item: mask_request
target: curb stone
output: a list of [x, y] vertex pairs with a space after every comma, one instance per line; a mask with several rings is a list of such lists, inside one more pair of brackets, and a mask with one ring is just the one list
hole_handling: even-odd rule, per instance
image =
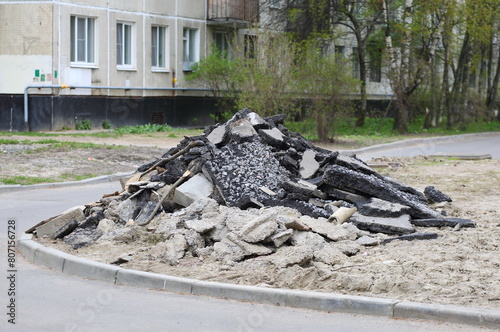
[[211, 282], [127, 269], [74, 256], [52, 248], [48, 248], [32, 240], [32, 234], [23, 234], [18, 242], [18, 251], [32, 263], [48, 267], [63, 273], [105, 281], [120, 285], [164, 290], [183, 294], [208, 296], [212, 297], [269, 304], [331, 312], [339, 312], [400, 318], [420, 319], [463, 324], [496, 328], [500, 328], [500, 310], [495, 310], [463, 307], [451, 305], [428, 304], [397, 300], [307, 291], [293, 290]]

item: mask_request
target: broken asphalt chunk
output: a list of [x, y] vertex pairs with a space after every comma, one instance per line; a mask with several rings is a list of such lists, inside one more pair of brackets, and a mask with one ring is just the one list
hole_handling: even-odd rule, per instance
[[396, 188], [390, 183], [384, 181], [378, 177], [373, 175], [368, 175], [337, 165], [333, 165], [326, 170], [323, 177], [323, 182], [331, 186], [344, 190], [348, 190], [353, 189], [365, 195], [382, 199], [390, 202], [397, 203], [410, 207], [411, 211], [410, 213], [413, 218], [436, 218], [441, 215], [433, 210], [409, 193], [401, 191]]
[[444, 194], [433, 186], [427, 186], [424, 190], [424, 194], [427, 199], [428, 202], [430, 203], [451, 202], [452, 202], [452, 199], [448, 196]]
[[365, 216], [358, 213], [356, 213], [348, 220], [353, 223], [357, 228], [375, 233], [394, 234], [407, 234], [414, 233], [415, 229], [410, 220], [410, 215], [403, 215], [399, 217], [395, 218], [386, 218]]
[[396, 237], [388, 238], [385, 239], [380, 242], [382, 244], [386, 244], [395, 240], [411, 241], [416, 240], [427, 240], [436, 239], [438, 238], [438, 234], [434, 233], [413, 233], [415, 234], [404, 235]]
[[416, 219], [412, 219], [411, 222], [413, 225], [423, 227], [454, 227], [460, 224], [460, 227], [475, 227], [476, 223], [472, 221], [467, 219], [457, 218], [446, 218], [438, 218]]

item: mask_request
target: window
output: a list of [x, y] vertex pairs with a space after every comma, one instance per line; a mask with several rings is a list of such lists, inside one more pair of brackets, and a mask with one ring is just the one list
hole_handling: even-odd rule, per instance
[[152, 60], [152, 67], [157, 68], [166, 69], [166, 27], [162, 26], [152, 26], [152, 40], [151, 44], [152, 46], [151, 50]]
[[353, 47], [352, 50], [352, 54], [353, 72], [353, 77], [357, 79], [360, 79], [360, 75], [359, 56], [359, 51], [358, 47]]
[[254, 35], [245, 35], [244, 38], [244, 56], [247, 58], [251, 59], [256, 57], [256, 45], [257, 37]]
[[227, 57], [230, 53], [230, 50], [228, 38], [228, 34], [223, 32], [215, 32], [214, 35], [214, 44], [217, 49]]
[[337, 45], [336, 47], [335, 45], [335, 58], [338, 60], [340, 60], [344, 58], [345, 50], [345, 46], [341, 46]]
[[198, 29], [184, 28], [183, 33], [183, 70], [190, 71], [192, 67], [199, 59], [199, 33]]
[[123, 67], [133, 67], [133, 54], [132, 50], [133, 46], [132, 44], [133, 38], [132, 39], [133, 29], [133, 25], [129, 23], [123, 23], [119, 22], [117, 25], [117, 65]]
[[381, 49], [374, 47], [368, 47], [369, 57], [369, 63], [368, 67], [369, 71], [369, 80], [372, 82], [381, 82], [382, 70], [382, 49]]
[[70, 59], [72, 63], [91, 64], [95, 64], [95, 19], [93, 18], [85, 17], [71, 16], [70, 28], [71, 42]]

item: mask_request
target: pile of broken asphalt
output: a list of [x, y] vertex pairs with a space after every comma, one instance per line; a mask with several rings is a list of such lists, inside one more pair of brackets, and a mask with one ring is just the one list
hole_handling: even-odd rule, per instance
[[[344, 155], [317, 147], [298, 134], [289, 131], [283, 126], [284, 116], [264, 118], [245, 108], [227, 122], [207, 129], [203, 135], [185, 138], [178, 146], [167, 151], [161, 158], [144, 165], [124, 184], [122, 192], [116, 192], [82, 208], [76, 208], [34, 226], [30, 231], [38, 236], [59, 239], [76, 249], [101, 241], [126, 243], [136, 241], [146, 235], [157, 239], [146, 258], [175, 266], [185, 256], [201, 257], [211, 256], [225, 265], [255, 258], [267, 259], [271, 264], [283, 267], [319, 262], [334, 265], [359, 252], [361, 246], [377, 245], [396, 240], [426, 240], [436, 238], [436, 233], [417, 233], [415, 226], [446, 227], [474, 227], [475, 223], [471, 220], [446, 217], [446, 212], [441, 208], [450, 198], [432, 186], [426, 188], [423, 193], [396, 180], [378, 173], [353, 155]], [[118, 258], [114, 263], [121, 264], [132, 258], [126, 255]]]

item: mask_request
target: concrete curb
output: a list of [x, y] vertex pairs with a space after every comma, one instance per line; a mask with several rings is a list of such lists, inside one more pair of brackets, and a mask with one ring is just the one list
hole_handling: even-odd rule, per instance
[[386, 143], [353, 150], [342, 150], [338, 152], [343, 153], [352, 153], [359, 154], [372, 152], [376, 152], [398, 148], [412, 146], [422, 144], [429, 144], [447, 142], [465, 141], [465, 140], [477, 137], [499, 136], [500, 132], [485, 132], [483, 133], [477, 133], [457, 135], [443, 136], [424, 138], [419, 138], [403, 140], [390, 143]]
[[134, 172], [124, 172], [120, 173], [116, 173], [111, 175], [105, 175], [78, 181], [60, 182], [50, 183], [46, 183], [31, 185], [0, 185], [0, 193], [9, 192], [29, 190], [45, 189], [52, 188], [57, 188], [73, 186], [81, 185], [96, 184], [102, 183], [111, 182], [127, 177], [131, 176]]
[[97, 262], [71, 255], [52, 248], [48, 248], [32, 240], [32, 236], [24, 233], [18, 241], [19, 252], [29, 261], [37, 265], [42, 265], [63, 273], [110, 282], [119, 285], [156, 289], [184, 294], [208, 296], [212, 297], [308, 309], [331, 312], [339, 312], [400, 318], [406, 318], [430, 320], [496, 328], [500, 328], [500, 310], [493, 310], [446, 305], [428, 304], [387, 299], [295, 290], [280, 289], [203, 281], [121, 268], [116, 266]]

